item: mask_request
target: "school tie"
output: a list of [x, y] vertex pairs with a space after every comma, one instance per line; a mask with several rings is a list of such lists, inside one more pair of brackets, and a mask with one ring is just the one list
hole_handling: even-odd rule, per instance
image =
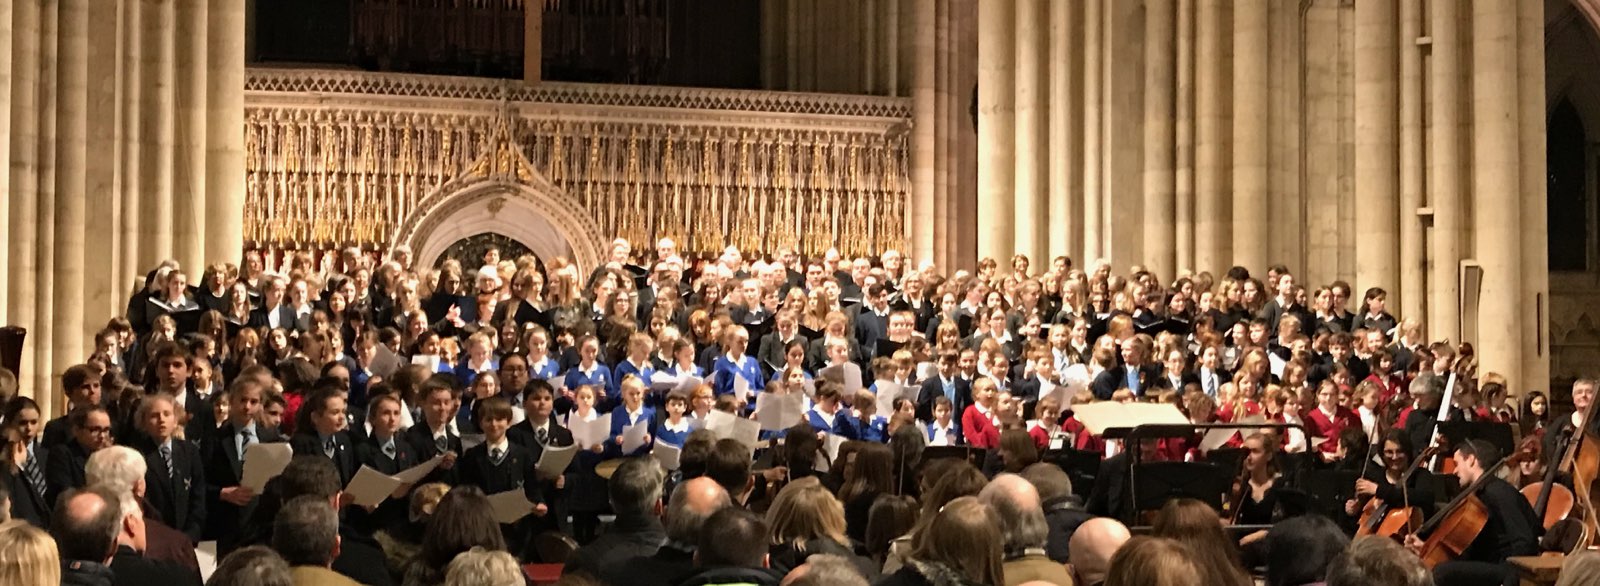
[[535, 428], [535, 433], [536, 439], [541, 445], [546, 443], [548, 437], [548, 433], [547, 429], [543, 427]]
[[396, 455], [396, 451], [394, 441], [391, 439], [384, 444], [382, 450], [385, 456], [391, 459], [394, 459]]
[[162, 445], [158, 451], [165, 465], [168, 477], [171, 478], [175, 476], [174, 466], [172, 458], [171, 447], [167, 445]]
[[492, 463], [497, 466], [502, 462], [504, 455], [504, 451], [500, 448], [493, 448], [490, 455]]
[[29, 457], [24, 466], [27, 477], [34, 489], [42, 494], [45, 490], [45, 479], [37, 457]]
[[328, 437], [323, 444], [325, 455], [330, 458], [333, 457], [337, 447], [337, 443], [333, 437]]

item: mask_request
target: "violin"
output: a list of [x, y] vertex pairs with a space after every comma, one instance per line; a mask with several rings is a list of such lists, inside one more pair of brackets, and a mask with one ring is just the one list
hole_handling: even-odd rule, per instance
[[1238, 472], [1231, 487], [1228, 500], [1224, 504], [1224, 512], [1227, 516], [1228, 524], [1234, 525], [1238, 524], [1238, 519], [1242, 505], [1251, 488], [1249, 481], [1250, 473], [1249, 464], [1249, 454], [1240, 460]]
[[1401, 541], [1408, 535], [1416, 531], [1422, 520], [1421, 508], [1409, 505], [1409, 494], [1406, 490], [1410, 479], [1426, 460], [1439, 452], [1439, 446], [1428, 446], [1408, 466], [1400, 478], [1398, 483], [1405, 495], [1407, 506], [1396, 508], [1391, 506], [1375, 495], [1369, 499], [1363, 509], [1358, 525], [1356, 536], [1377, 535]]

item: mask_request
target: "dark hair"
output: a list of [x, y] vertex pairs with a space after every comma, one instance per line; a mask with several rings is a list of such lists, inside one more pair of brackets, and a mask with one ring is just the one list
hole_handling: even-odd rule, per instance
[[331, 563], [338, 540], [339, 523], [337, 514], [327, 499], [309, 495], [303, 495], [288, 501], [281, 507], [273, 522], [272, 546], [290, 566], [311, 566], [326, 567]]
[[222, 559], [211, 576], [205, 583], [209, 586], [293, 586], [291, 570], [283, 558], [276, 552], [265, 546], [256, 545], [236, 550]]
[[511, 404], [505, 398], [498, 396], [493, 396], [474, 406], [475, 417], [480, 425], [484, 422], [490, 420], [503, 420], [510, 421], [513, 417], [513, 410]]
[[707, 456], [705, 474], [722, 486], [732, 495], [742, 495], [750, 482], [751, 467], [750, 448], [743, 443], [733, 438], [725, 438], [718, 441]]
[[331, 460], [319, 454], [295, 455], [279, 477], [281, 481], [279, 494], [281, 502], [286, 503], [300, 496], [315, 496], [326, 500], [340, 492], [342, 485], [340, 474]]
[[1188, 498], [1178, 498], [1166, 502], [1158, 512], [1153, 523], [1151, 536], [1171, 539], [1189, 547], [1196, 555], [1194, 560], [1206, 577], [1201, 583], [1222, 585], [1230, 583], [1248, 586], [1250, 581], [1241, 564], [1238, 549], [1217, 521], [1217, 513], [1211, 506], [1199, 500]]
[[541, 393], [554, 396], [554, 388], [549, 382], [543, 379], [531, 379], [524, 388], [524, 400], [537, 394]]
[[700, 536], [696, 556], [700, 567], [734, 567], [753, 568], [762, 567], [764, 558], [768, 553], [768, 527], [762, 519], [749, 511], [734, 507], [726, 507], [716, 512], [707, 519]]
[[660, 466], [654, 458], [627, 458], [622, 462], [608, 482], [608, 489], [611, 506], [618, 516], [629, 515], [650, 515], [654, 506], [661, 501], [664, 477]]
[[327, 411], [327, 402], [335, 398], [344, 398], [343, 391], [325, 388], [313, 392], [304, 402], [296, 414], [295, 429], [303, 433], [316, 433], [312, 419], [315, 415]]
[[449, 391], [453, 397], [456, 395], [455, 376], [442, 373], [436, 373], [425, 380], [421, 382], [418, 392], [418, 402], [425, 402], [433, 394], [441, 390]]
[[98, 405], [75, 408], [68, 415], [68, 422], [73, 429], [83, 429], [87, 422], [87, 418], [92, 414], [96, 412], [107, 413], [109, 419], [109, 414], [106, 409]]
[[855, 460], [853, 465], [843, 466], [846, 471], [846, 479], [839, 491], [840, 501], [850, 502], [864, 495], [890, 493], [894, 489], [891, 471], [893, 458], [890, 449], [886, 445], [873, 442], [862, 442], [855, 452]]
[[442, 571], [459, 553], [478, 547], [494, 551], [504, 551], [506, 546], [503, 536], [497, 523], [490, 513], [491, 507], [487, 498], [481, 490], [472, 485], [462, 485], [452, 489], [442, 498], [429, 521], [419, 551], [413, 559], [424, 566]]
[[69, 394], [75, 390], [84, 386], [91, 381], [98, 381], [98, 376], [93, 367], [87, 364], [78, 364], [66, 369], [62, 375], [62, 385], [65, 390]]
[[864, 544], [869, 554], [876, 560], [881, 561], [886, 557], [893, 540], [910, 532], [917, 522], [918, 509], [915, 499], [902, 495], [881, 494], [874, 501], [869, 511]]
[[1293, 552], [1293, 555], [1275, 555], [1267, 557], [1265, 580], [1266, 586], [1290, 586], [1324, 581], [1331, 564], [1344, 550], [1349, 540], [1337, 524], [1323, 516], [1310, 514], [1291, 518], [1278, 523], [1269, 530], [1265, 542], [1269, 551], [1282, 552]]
[[712, 431], [699, 429], [692, 432], [685, 438], [679, 462], [679, 470], [683, 481], [706, 475], [711, 452], [715, 449], [717, 439]]
[[35, 411], [43, 418], [43, 412], [32, 398], [24, 396], [16, 396], [9, 399], [5, 405], [1, 419], [8, 422], [14, 421], [19, 415], [21, 411], [30, 409]]
[[797, 477], [809, 475], [814, 469], [815, 459], [821, 448], [821, 444], [809, 423], [802, 422], [786, 430], [785, 441], [780, 451], [781, 463], [789, 468], [792, 476]]
[[[84, 488], [70, 490], [59, 498], [55, 505], [51, 521], [50, 532], [57, 544], [62, 561], [90, 561], [101, 564], [113, 553], [123, 518], [120, 497], [104, 487], [92, 486]], [[74, 514], [74, 508], [68, 504], [81, 497], [92, 497], [102, 502], [102, 507], [92, 515], [86, 518]]]
[[1482, 439], [1471, 439], [1456, 444], [1456, 452], [1464, 456], [1471, 456], [1477, 459], [1480, 467], [1485, 470], [1497, 463], [1500, 458], [1499, 450], [1492, 444]]
[[1038, 450], [1029, 434], [1025, 431], [1018, 429], [1012, 429], [1001, 432], [998, 453], [1003, 459], [1005, 472], [1018, 473], [1026, 467], [1035, 463], [1039, 460]]

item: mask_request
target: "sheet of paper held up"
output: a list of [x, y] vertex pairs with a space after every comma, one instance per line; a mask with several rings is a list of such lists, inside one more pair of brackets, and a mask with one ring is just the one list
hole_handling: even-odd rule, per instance
[[667, 373], [658, 371], [653, 373], [651, 377], [651, 390], [670, 393], [675, 392], [688, 393], [702, 384], [703, 379], [692, 374], [679, 376], [675, 376]]
[[1093, 435], [1102, 435], [1107, 428], [1130, 428], [1148, 424], [1169, 424], [1180, 425], [1192, 423], [1178, 410], [1176, 405], [1156, 403], [1122, 403], [1111, 401], [1104, 401], [1073, 406], [1075, 417], [1085, 425]]
[[641, 421], [635, 424], [624, 427], [622, 435], [623, 437], [622, 452], [625, 454], [630, 454], [641, 447], [646, 443], [646, 437], [648, 433], [648, 422]]
[[652, 450], [652, 455], [660, 464], [664, 470], [670, 471], [678, 469], [680, 465], [681, 448], [670, 444], [657, 441]]
[[[1241, 429], [1227, 428], [1219, 428], [1208, 430], [1198, 447], [1201, 452], [1208, 452], [1222, 446], [1241, 432]], [[1265, 422], [1265, 418], [1260, 415], [1252, 415], [1236, 421], [1241, 424], [1256, 424]]]
[[573, 434], [575, 442], [582, 447], [587, 448], [597, 445], [601, 445], [608, 439], [611, 425], [611, 414], [600, 414], [594, 421], [582, 421], [575, 418], [569, 422], [568, 426]]
[[392, 476], [386, 475], [369, 466], [363, 465], [343, 491], [350, 496], [355, 504], [367, 507], [376, 507], [388, 498], [405, 483]]
[[756, 421], [739, 417], [720, 411], [713, 411], [707, 417], [706, 428], [716, 434], [719, 439], [730, 438], [735, 439], [745, 444], [753, 451], [759, 447], [760, 424]]
[[779, 394], [764, 392], [757, 395], [756, 415], [760, 426], [760, 430], [780, 430], [785, 429], [798, 423], [803, 414], [801, 395], [790, 393]]
[[532, 512], [534, 505], [526, 497], [522, 489], [515, 489], [508, 491], [488, 496], [493, 516], [498, 523], [505, 524], [511, 524], [516, 522]]
[[733, 377], [732, 392], [741, 404], [748, 403], [750, 392], [750, 382], [743, 376], [734, 373]]
[[831, 380], [842, 385], [841, 393], [846, 397], [850, 397], [862, 388], [862, 374], [859, 366], [852, 363], [847, 363], [827, 367], [818, 372], [819, 378]]
[[395, 474], [393, 477], [405, 484], [417, 484], [434, 470], [443, 460], [443, 455], [439, 455], [429, 460]]
[[577, 447], [575, 444], [562, 447], [545, 447], [535, 468], [540, 474], [552, 477], [562, 474], [568, 467], [576, 455]]
[[876, 415], [887, 417], [893, 415], [893, 402], [903, 395], [904, 389], [903, 385], [887, 380], [879, 380], [874, 383], [876, 390]]
[[249, 488], [257, 494], [261, 493], [269, 480], [280, 475], [292, 459], [294, 450], [286, 443], [254, 443], [247, 447], [244, 454], [243, 470], [240, 485]]

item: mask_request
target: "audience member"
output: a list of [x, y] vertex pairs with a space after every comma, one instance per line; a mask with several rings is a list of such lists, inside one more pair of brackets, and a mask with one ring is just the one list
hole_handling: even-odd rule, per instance
[[1318, 515], [1302, 515], [1279, 522], [1270, 529], [1266, 538], [1266, 545], [1268, 553], [1265, 576], [1265, 586], [1301, 586], [1325, 581], [1329, 568], [1349, 544], [1349, 539], [1333, 521]]
[[788, 483], [776, 496], [766, 513], [766, 522], [771, 532], [771, 565], [775, 570], [785, 573], [802, 564], [813, 555], [826, 554], [844, 557], [855, 563], [863, 577], [876, 577], [877, 569], [871, 560], [854, 554], [851, 540], [846, 534], [845, 510], [841, 502], [813, 476]]
[[949, 584], [1004, 584], [1002, 550], [1003, 537], [994, 511], [974, 497], [964, 496], [951, 501], [935, 512], [931, 520], [914, 535], [912, 548], [903, 567], [878, 582], [878, 586], [931, 586]]
[[[340, 473], [329, 458], [316, 455], [301, 455], [293, 458], [280, 476], [268, 483], [264, 496], [246, 525], [248, 531], [252, 525], [258, 540], [241, 542], [245, 544], [270, 544], [277, 514], [283, 504], [301, 496], [315, 496], [335, 507], [339, 506], [342, 494]], [[358, 533], [340, 524], [340, 545], [331, 569], [356, 581], [371, 586], [387, 586], [395, 582], [385, 569], [383, 553], [372, 538]]]
[[994, 510], [1004, 541], [1005, 562], [1002, 569], [1007, 586], [1014, 586], [1035, 580], [1063, 584], [1070, 583], [1071, 579], [1064, 566], [1048, 558], [1044, 549], [1049, 532], [1038, 492], [1026, 479], [1014, 474], [1002, 474], [989, 483], [979, 494], [979, 499]]
[[121, 446], [113, 446], [91, 454], [85, 469], [86, 481], [90, 484], [104, 486], [120, 495], [131, 494], [139, 503], [143, 517], [145, 546], [140, 550], [145, 558], [173, 563], [188, 568], [198, 575], [199, 565], [193, 545], [188, 536], [161, 522], [142, 500], [147, 486], [147, 466], [145, 458], [133, 449]]
[[506, 545], [498, 524], [492, 516], [490, 503], [481, 490], [471, 486], [460, 486], [451, 490], [440, 502], [430, 521], [419, 551], [406, 566], [402, 582], [403, 586], [431, 586], [443, 584], [445, 568], [455, 556], [476, 546], [495, 551], [505, 551]]
[[1072, 572], [1076, 584], [1080, 586], [1097, 586], [1104, 583], [1113, 557], [1122, 546], [1130, 540], [1131, 534], [1128, 528], [1117, 520], [1104, 517], [1097, 517], [1084, 522], [1072, 536], [1069, 545]]
[[649, 586], [670, 586], [693, 571], [695, 551], [707, 519], [716, 512], [733, 504], [727, 492], [720, 484], [708, 477], [696, 477], [678, 484], [671, 496], [665, 514], [666, 542], [652, 555], [631, 558], [620, 563], [601, 568], [605, 583]]
[[1049, 463], [1037, 463], [1026, 467], [1020, 475], [1032, 484], [1038, 492], [1045, 512], [1049, 535], [1045, 548], [1047, 557], [1059, 563], [1066, 563], [1069, 559], [1069, 544], [1076, 529], [1092, 517], [1083, 507], [1080, 498], [1074, 494], [1070, 478], [1059, 466]]
[[785, 575], [780, 586], [868, 586], [869, 582], [859, 574], [854, 563], [844, 557], [828, 554], [817, 554], [809, 557], [804, 564], [798, 566]]
[[53, 586], [61, 583], [62, 566], [56, 543], [46, 532], [22, 520], [0, 522], [0, 574], [0, 584]]
[[449, 565], [446, 572], [445, 586], [514, 586], [522, 583], [525, 579], [515, 557], [506, 552], [486, 550], [480, 547], [476, 547], [458, 555]]
[[1583, 586], [1600, 584], [1600, 554], [1593, 551], [1584, 551], [1568, 556], [1563, 563], [1559, 578], [1555, 586]]
[[1168, 538], [1141, 536], [1129, 540], [1120, 548], [1112, 559], [1104, 582], [1104, 586], [1196, 586], [1208, 583], [1199, 577], [1207, 575], [1196, 559], [1196, 554], [1180, 542]]
[[1248, 574], [1241, 565], [1238, 549], [1222, 527], [1215, 509], [1203, 502], [1193, 499], [1181, 498], [1168, 501], [1157, 513], [1151, 532], [1152, 536], [1165, 538], [1180, 542], [1195, 554], [1194, 561], [1201, 567], [1206, 583], [1221, 586], [1249, 586], [1250, 582]]
[[333, 560], [338, 557], [340, 546], [338, 515], [328, 501], [313, 495], [303, 495], [285, 503], [275, 518], [273, 531], [272, 546], [292, 569], [295, 586], [353, 586], [359, 583], [332, 570]]
[[891, 545], [895, 539], [910, 532], [916, 526], [918, 511], [916, 500], [910, 496], [885, 494], [878, 497], [869, 513], [865, 542], [863, 545], [868, 555], [881, 567], [888, 555]]
[[726, 507], [713, 514], [706, 520], [697, 545], [695, 557], [696, 573], [680, 582], [680, 586], [701, 586], [743, 584], [752, 584], [758, 586], [777, 586], [784, 575], [770, 568], [767, 543], [769, 531], [764, 521], [753, 513], [734, 507]]
[[92, 487], [69, 491], [55, 507], [51, 518], [51, 534], [55, 538], [63, 566], [61, 581], [64, 586], [112, 586], [113, 574], [109, 565], [118, 548], [118, 540], [127, 521], [121, 510], [117, 494], [102, 488]]
[[389, 573], [394, 576], [401, 576], [410, 560], [418, 553], [429, 521], [437, 509], [439, 503], [451, 489], [449, 485], [435, 482], [424, 484], [413, 489], [408, 500], [408, 513], [406, 522], [379, 530], [374, 537], [382, 550]]
[[[1433, 582], [1430, 573], [1417, 556], [1389, 538], [1378, 536], [1365, 536], [1354, 540], [1327, 569], [1326, 586], [1431, 586]], [[1571, 582], [1571, 584], [1593, 584], [1600, 579], [1598, 574], [1589, 582]]]
[[654, 554], [667, 539], [661, 519], [663, 473], [654, 458], [627, 458], [617, 469], [607, 484], [615, 520], [604, 533], [572, 554], [565, 563], [563, 573], [582, 573], [598, 577], [602, 568], [635, 557], [647, 557]]
[[249, 546], [233, 552], [221, 560], [207, 581], [205, 586], [294, 586], [295, 582], [289, 566], [278, 553], [265, 546]]

